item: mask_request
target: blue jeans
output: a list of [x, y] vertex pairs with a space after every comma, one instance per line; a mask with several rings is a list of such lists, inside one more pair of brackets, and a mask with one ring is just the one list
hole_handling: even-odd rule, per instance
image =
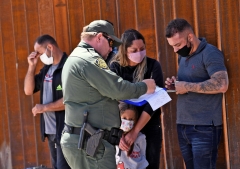
[[220, 143], [220, 139], [222, 132], [222, 125], [218, 126], [210, 125], [189, 125], [177, 124], [178, 139], [183, 158], [184, 158], [186, 169], [215, 169], [216, 165], [217, 156], [219, 141]]
[[51, 162], [54, 169], [70, 169], [70, 168], [65, 159], [63, 155], [63, 154], [59, 141], [56, 140], [56, 135], [54, 134], [47, 134], [48, 142], [49, 147], [51, 156]]

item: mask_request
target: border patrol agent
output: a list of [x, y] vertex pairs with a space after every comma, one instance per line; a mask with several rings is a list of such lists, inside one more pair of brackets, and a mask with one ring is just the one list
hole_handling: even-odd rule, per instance
[[[61, 144], [64, 155], [68, 163], [72, 169], [93, 169], [97, 168], [104, 169], [116, 169], [115, 158], [115, 150], [114, 145], [118, 144], [121, 137], [119, 126], [120, 126], [120, 118], [117, 100], [122, 100], [132, 98], [137, 98], [143, 94], [148, 93], [153, 93], [156, 85], [153, 79], [149, 79], [136, 83], [131, 83], [124, 80], [111, 71], [109, 69], [105, 61], [104, 62], [112, 48], [121, 44], [121, 40], [114, 36], [114, 30], [113, 26], [110, 22], [103, 20], [96, 20], [84, 27], [81, 36], [81, 41], [77, 47], [72, 51], [63, 68], [62, 78], [63, 86], [63, 95], [66, 113], [65, 120], [65, 125], [61, 140]], [[92, 138], [96, 138], [97, 139], [91, 142]], [[95, 132], [89, 132], [89, 128], [93, 131]]]

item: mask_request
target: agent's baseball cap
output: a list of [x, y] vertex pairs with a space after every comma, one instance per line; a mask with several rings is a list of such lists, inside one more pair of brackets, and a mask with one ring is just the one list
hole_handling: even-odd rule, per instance
[[112, 39], [114, 40], [113, 45], [115, 47], [116, 47], [122, 44], [122, 41], [114, 35], [114, 29], [113, 25], [109, 22], [104, 20], [96, 20], [92, 22], [88, 25], [88, 26], [86, 30], [86, 32], [102, 32], [108, 34], [111, 38]]

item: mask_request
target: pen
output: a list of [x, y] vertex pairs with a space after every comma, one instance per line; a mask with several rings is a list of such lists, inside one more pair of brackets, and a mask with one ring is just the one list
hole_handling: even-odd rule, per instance
[[176, 92], [176, 90], [165, 90], [169, 93], [172, 92]]
[[150, 80], [151, 79], [152, 79], [153, 72], [151, 72]]

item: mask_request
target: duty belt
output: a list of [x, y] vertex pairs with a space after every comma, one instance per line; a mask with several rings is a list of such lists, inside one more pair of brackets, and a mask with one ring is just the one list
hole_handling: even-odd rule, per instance
[[[81, 127], [73, 127], [66, 124], [65, 125], [63, 131], [63, 133], [67, 132], [65, 133], [80, 135]], [[112, 134], [111, 133], [112, 129], [111, 131], [106, 130], [102, 131], [104, 132], [104, 135], [102, 139], [109, 141], [109, 137], [110, 135], [114, 135], [114, 136], [118, 137], [119, 133], [114, 130]]]
[[[83, 122], [82, 127], [75, 127], [65, 124], [63, 131], [63, 133], [67, 132], [67, 133], [79, 135], [79, 139], [77, 148], [81, 151], [84, 147], [84, 142], [87, 142], [86, 149], [86, 154], [93, 157], [96, 155], [97, 150], [101, 143], [102, 138], [103, 139], [107, 141], [111, 144], [114, 145], [118, 145], [122, 136], [123, 132], [121, 129], [117, 128], [111, 128], [111, 131], [99, 129], [97, 129], [92, 126], [87, 121], [88, 116], [88, 112], [86, 110], [83, 114]], [[86, 135], [87, 133], [88, 135], [88, 136]]]

